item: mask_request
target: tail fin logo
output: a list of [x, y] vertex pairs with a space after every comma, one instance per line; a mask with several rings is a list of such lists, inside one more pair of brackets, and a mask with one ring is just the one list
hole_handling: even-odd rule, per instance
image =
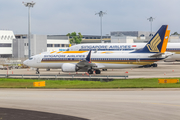
[[147, 46], [150, 52], [159, 52], [159, 50], [157, 46], [158, 46], [161, 41], [161, 39], [159, 35], [160, 34], [157, 34], [150, 43], [151, 44], [147, 44]]

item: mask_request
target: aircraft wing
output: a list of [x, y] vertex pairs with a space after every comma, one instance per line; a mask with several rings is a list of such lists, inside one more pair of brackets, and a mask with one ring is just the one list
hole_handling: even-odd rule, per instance
[[91, 63], [91, 50], [90, 50], [85, 60], [83, 60], [76, 64], [77, 66], [77, 67], [81, 68], [86, 67], [96, 67], [98, 66], [94, 63]]
[[79, 66], [77, 67], [95, 67], [96, 65], [97, 64], [93, 63], [83, 60], [84, 61], [81, 61], [75, 65]]

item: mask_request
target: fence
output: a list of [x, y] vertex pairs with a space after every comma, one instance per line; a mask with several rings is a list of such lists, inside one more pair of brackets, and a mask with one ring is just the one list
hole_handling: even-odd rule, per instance
[[127, 76], [119, 76], [103, 75], [94, 76], [92, 75], [42, 75], [38, 74], [40, 75], [36, 75], [20, 74], [0, 74], [0, 77], [7, 78], [23, 78], [21, 79], [26, 78], [34, 79], [32, 78], [37, 79], [37, 78], [40, 79], [67, 79], [65, 78], [70, 79], [70, 78], [73, 79], [112, 79], [123, 78], [127, 79], [129, 77]]

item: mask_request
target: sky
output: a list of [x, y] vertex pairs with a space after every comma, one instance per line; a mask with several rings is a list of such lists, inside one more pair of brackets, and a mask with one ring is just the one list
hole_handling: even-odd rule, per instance
[[[150, 23], [147, 18], [151, 17], [155, 18], [152, 24], [153, 31], [156, 32], [161, 26], [166, 24], [169, 25], [169, 30], [171, 30], [171, 34], [175, 32], [180, 33], [180, 29], [179, 25], [180, 21], [180, 13], [179, 15], [180, 7], [180, 0], [34, 0], [35, 6], [31, 10], [31, 34], [48, 35], [65, 35], [72, 32], [79, 32], [85, 35], [100, 35], [100, 17], [94, 14], [100, 11], [106, 12], [102, 19], [103, 23], [103, 35], [109, 34], [113, 31], [150, 31]], [[32, 2], [25, 0], [26, 1], [16, 0], [0, 0], [0, 30], [12, 30], [16, 34], [27, 34], [28, 30], [28, 8], [23, 5], [22, 2]]]

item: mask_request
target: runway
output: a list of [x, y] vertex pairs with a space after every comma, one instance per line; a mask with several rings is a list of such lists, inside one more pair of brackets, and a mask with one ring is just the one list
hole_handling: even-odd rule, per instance
[[25, 110], [29, 110], [45, 112], [71, 116], [93, 120], [153, 120], [179, 120], [180, 116], [180, 89], [129, 89], [93, 90], [67, 90], [49, 89], [51, 90], [45, 89], [0, 89], [0, 107], [5, 108], [13, 108]]

